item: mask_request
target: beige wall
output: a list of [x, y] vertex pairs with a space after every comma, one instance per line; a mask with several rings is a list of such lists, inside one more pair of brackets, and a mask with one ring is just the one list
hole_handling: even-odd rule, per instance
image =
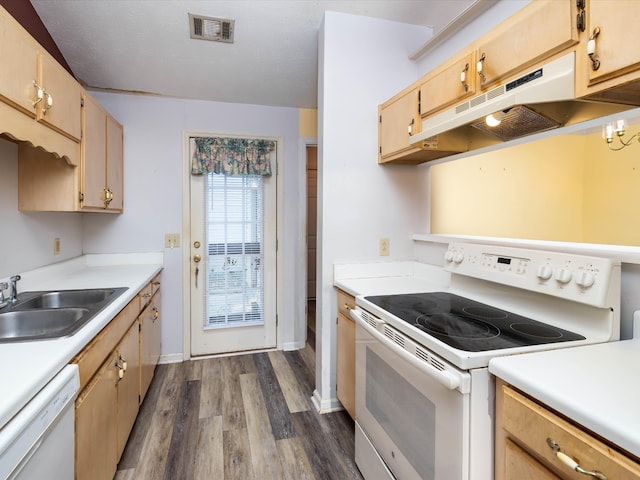
[[299, 109], [299, 137], [317, 137], [317, 109]]
[[[640, 143], [634, 141], [629, 147], [617, 152], [609, 150], [600, 132], [587, 135], [564, 135], [437, 165], [431, 166], [432, 186], [432, 233], [471, 235], [619, 245], [640, 246]], [[640, 128], [636, 125], [628, 128], [628, 137]]]

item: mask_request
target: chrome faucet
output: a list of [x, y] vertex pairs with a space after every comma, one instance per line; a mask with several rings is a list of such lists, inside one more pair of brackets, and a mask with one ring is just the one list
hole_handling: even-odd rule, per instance
[[17, 282], [21, 279], [21, 275], [14, 275], [16, 276], [11, 276], [9, 279], [9, 297], [7, 300], [11, 305], [15, 304], [18, 300]]

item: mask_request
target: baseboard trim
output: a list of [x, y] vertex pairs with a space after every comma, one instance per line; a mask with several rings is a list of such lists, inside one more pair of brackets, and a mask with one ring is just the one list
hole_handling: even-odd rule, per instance
[[184, 361], [183, 354], [181, 353], [175, 353], [171, 354], [165, 354], [160, 356], [158, 364], [159, 363], [160, 364], [179, 363]]
[[320, 414], [331, 413], [337, 411], [344, 410], [344, 408], [336, 397], [330, 398], [322, 399], [318, 391], [314, 389], [313, 395], [311, 398], [313, 404], [316, 409]]
[[283, 343], [282, 346], [282, 350], [285, 351], [292, 351], [299, 350], [305, 348], [306, 343], [303, 341], [299, 342], [291, 342]]

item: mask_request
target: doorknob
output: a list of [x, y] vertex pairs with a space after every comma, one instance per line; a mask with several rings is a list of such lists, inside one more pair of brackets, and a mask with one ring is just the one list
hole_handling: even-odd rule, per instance
[[201, 256], [199, 254], [195, 254], [194, 256], [193, 254], [193, 260], [195, 263], [199, 263], [201, 260]]

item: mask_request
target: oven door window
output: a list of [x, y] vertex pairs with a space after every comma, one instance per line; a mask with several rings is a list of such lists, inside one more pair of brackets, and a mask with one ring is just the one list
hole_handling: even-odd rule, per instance
[[383, 344], [378, 342], [360, 328], [360, 333], [356, 348], [356, 419], [396, 478], [413, 478], [429, 480], [439, 479], [462, 480], [468, 467], [469, 418], [469, 395], [465, 395], [456, 390], [450, 390], [395, 354]]

